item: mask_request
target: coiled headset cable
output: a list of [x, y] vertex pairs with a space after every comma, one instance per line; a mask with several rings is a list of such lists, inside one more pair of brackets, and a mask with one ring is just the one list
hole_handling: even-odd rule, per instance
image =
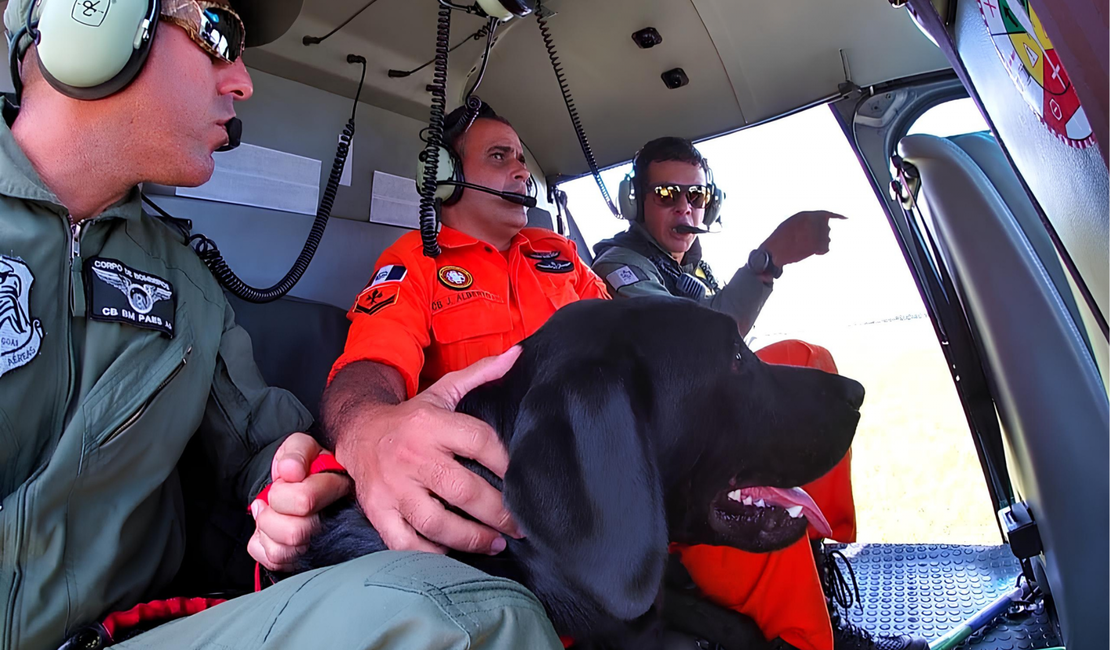
[[426, 130], [425, 148], [421, 155], [425, 167], [420, 186], [420, 213], [419, 217], [423, 254], [428, 257], [437, 257], [442, 253], [437, 238], [437, 217], [439, 200], [435, 196], [440, 153], [443, 140], [446, 111], [446, 89], [448, 69], [451, 7], [441, 3], [438, 14], [435, 53], [432, 83], [427, 86], [430, 96], [429, 125]]
[[[231, 269], [223, 258], [215, 242], [202, 234], [196, 234], [189, 237], [188, 242], [220, 283], [233, 294], [244, 300], [255, 303], [271, 302], [287, 294], [301, 278], [311, 262], [320, 243], [332, 210], [345, 163], [349, 154], [351, 141], [355, 132], [355, 118], [359, 98], [366, 74], [366, 59], [360, 55], [348, 54], [347, 63], [362, 64], [362, 72], [351, 115], [342, 132], [330, 174], [318, 208], [316, 217], [302, 251], [290, 269], [281, 280], [269, 288], [259, 289], [246, 284]], [[164, 217], [177, 221], [144, 195], [144, 200]]]
[[556, 50], [546, 18], [546, 12], [542, 5], [536, 11], [537, 23], [569, 115], [577, 138], [587, 163], [606, 203], [614, 216], [620, 217], [619, 211], [615, 205], [604, 183], [572, 96]]

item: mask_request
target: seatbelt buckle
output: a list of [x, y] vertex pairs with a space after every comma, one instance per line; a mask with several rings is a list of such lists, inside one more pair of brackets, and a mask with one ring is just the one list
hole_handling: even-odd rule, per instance
[[61, 645], [58, 650], [98, 650], [109, 647], [114, 644], [112, 637], [101, 623], [93, 623], [80, 628]]

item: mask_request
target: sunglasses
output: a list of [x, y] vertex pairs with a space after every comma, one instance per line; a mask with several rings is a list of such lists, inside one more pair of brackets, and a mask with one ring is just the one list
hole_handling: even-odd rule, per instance
[[245, 47], [245, 28], [239, 15], [227, 5], [205, 0], [163, 0], [160, 18], [181, 27], [198, 46], [214, 58], [229, 64], [239, 59]]
[[656, 204], [662, 207], [670, 207], [675, 205], [681, 196], [685, 196], [687, 201], [692, 208], [698, 209], [705, 208], [709, 203], [713, 195], [712, 187], [705, 184], [684, 185], [676, 184], [660, 184], [650, 188], [651, 195]]

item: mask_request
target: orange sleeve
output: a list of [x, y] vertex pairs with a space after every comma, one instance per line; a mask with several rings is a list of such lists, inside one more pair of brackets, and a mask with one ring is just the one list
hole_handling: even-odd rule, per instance
[[600, 299], [612, 299], [603, 280], [590, 268], [584, 264], [579, 266], [579, 275], [576, 289], [581, 299], [599, 298]]
[[418, 389], [419, 377], [425, 361], [424, 350], [430, 343], [430, 285], [415, 257], [401, 253], [396, 245], [382, 253], [375, 266], [375, 272], [367, 286], [356, 299], [348, 314], [351, 324], [343, 354], [334, 363], [328, 379], [329, 384], [343, 367], [353, 362], [366, 360], [378, 362], [395, 368], [404, 378], [408, 398], [414, 397]]

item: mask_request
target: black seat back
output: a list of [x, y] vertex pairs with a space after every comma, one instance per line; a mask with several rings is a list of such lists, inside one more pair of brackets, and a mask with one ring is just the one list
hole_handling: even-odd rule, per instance
[[269, 303], [255, 305], [228, 294], [228, 299], [236, 313], [237, 322], [251, 335], [255, 360], [266, 383], [289, 390], [307, 407], [315, 419], [319, 420], [319, 401], [332, 364], [343, 352], [349, 324], [345, 311], [332, 305], [288, 297]]

